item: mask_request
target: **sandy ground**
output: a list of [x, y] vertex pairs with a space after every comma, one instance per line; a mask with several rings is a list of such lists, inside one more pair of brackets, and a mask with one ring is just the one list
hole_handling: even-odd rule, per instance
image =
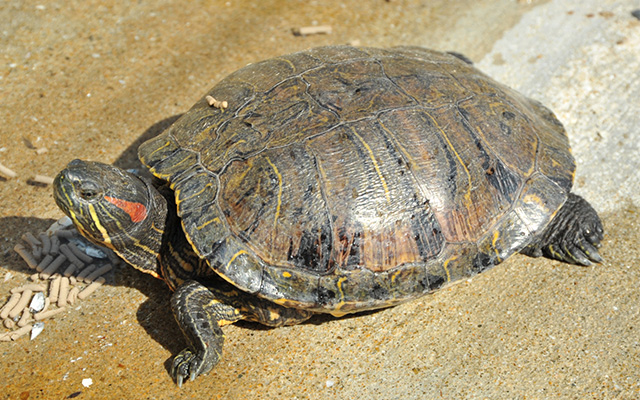
[[[116, 272], [114, 282], [101, 288], [94, 296], [47, 322], [39, 338], [0, 344], [0, 397], [9, 399], [116, 398], [312, 399], [329, 398], [393, 399], [458, 398], [483, 399], [631, 399], [640, 398], [640, 260], [639, 103], [640, 23], [630, 12], [640, 7], [640, 1], [530, 1], [500, 0], [454, 1], [281, 1], [133, 2], [99, 1], [38, 2], [9, 0], [0, 4], [0, 162], [17, 172], [18, 178], [0, 179], [0, 298], [4, 301], [10, 289], [25, 282], [28, 270], [12, 249], [24, 232], [39, 233], [62, 215], [53, 202], [50, 187], [31, 184], [34, 174], [54, 175], [75, 157], [135, 167], [135, 149], [142, 138], [156, 135], [222, 77], [250, 62], [314, 46], [355, 42], [365, 46], [419, 45], [464, 53], [491, 75], [552, 107], [566, 124], [578, 163], [576, 191], [588, 198], [601, 213], [607, 232], [601, 252], [607, 262], [589, 269], [518, 255], [480, 276], [405, 305], [357, 317], [315, 319], [303, 325], [275, 330], [245, 323], [226, 327], [225, 357], [215, 370], [178, 390], [166, 372], [171, 357], [185, 345], [168, 307], [169, 292], [163, 283], [126, 267]], [[292, 27], [332, 25], [332, 34], [303, 37], [292, 36]], [[43, 147], [49, 151], [38, 156], [34, 149]], [[90, 388], [80, 382], [91, 377]]]

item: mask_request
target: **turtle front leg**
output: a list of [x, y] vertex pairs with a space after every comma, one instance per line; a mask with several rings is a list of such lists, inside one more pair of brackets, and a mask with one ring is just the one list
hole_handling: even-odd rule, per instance
[[171, 299], [171, 307], [176, 320], [188, 342], [190, 346], [178, 353], [172, 362], [171, 375], [180, 388], [185, 378], [193, 380], [199, 375], [210, 371], [221, 359], [224, 336], [220, 326], [235, 322], [243, 318], [240, 311], [233, 306], [220, 301], [210, 289], [196, 281], [186, 281], [177, 288]]
[[533, 242], [523, 249], [521, 253], [535, 257], [543, 256], [575, 264], [590, 265], [594, 262], [599, 263], [603, 261], [597, 250], [603, 237], [604, 230], [600, 219], [596, 212], [587, 201], [577, 195], [570, 193], [565, 203], [547, 227]]
[[176, 289], [171, 299], [171, 307], [177, 321], [190, 346], [181, 351], [172, 362], [171, 375], [180, 387], [186, 377], [193, 380], [198, 376], [211, 370], [221, 359], [224, 336], [221, 327], [244, 319], [261, 323], [273, 327], [298, 324], [308, 319], [313, 314], [308, 311], [285, 307], [241, 291], [220, 279], [208, 277], [207, 286], [197, 281], [190, 280], [183, 283]]

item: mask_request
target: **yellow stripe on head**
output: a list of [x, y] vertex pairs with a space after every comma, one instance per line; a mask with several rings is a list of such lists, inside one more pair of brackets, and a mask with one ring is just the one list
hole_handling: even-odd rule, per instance
[[95, 208], [93, 204], [88, 204], [89, 212], [92, 220], [100, 232], [105, 243], [111, 243], [111, 239], [110, 236], [107, 231], [101, 223], [99, 218], [95, 210]]

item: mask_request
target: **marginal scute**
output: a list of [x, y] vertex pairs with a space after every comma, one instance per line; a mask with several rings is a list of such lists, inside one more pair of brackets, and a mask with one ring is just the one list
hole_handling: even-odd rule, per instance
[[181, 179], [174, 184], [175, 197], [178, 214], [182, 216], [189, 212], [200, 212], [199, 209], [205, 205], [215, 204], [218, 187], [218, 183], [214, 175], [196, 163], [187, 173], [182, 174]]
[[322, 66], [324, 63], [324, 61], [312, 55], [308, 52], [301, 52], [297, 53], [289, 54], [277, 57], [277, 59], [289, 63], [293, 71], [292, 75], [297, 75], [303, 72]]
[[511, 210], [508, 214], [503, 217], [496, 225], [493, 230], [489, 231], [484, 237], [479, 240], [478, 245], [479, 252], [486, 255], [486, 259], [491, 261], [490, 265], [495, 265], [503, 261], [514, 253], [522, 249], [531, 241], [532, 237], [527, 226], [520, 218], [515, 210]]
[[350, 62], [357, 60], [364, 59], [368, 57], [367, 51], [366, 47], [362, 49], [350, 46], [337, 46], [335, 47], [318, 47], [310, 49], [301, 53], [310, 55], [312, 57], [322, 60], [324, 65], [328, 64]]
[[[317, 293], [318, 281], [318, 276], [302, 269], [289, 269], [266, 266], [263, 272], [260, 291], [261, 295], [280, 303], [280, 304], [302, 308], [313, 309], [318, 303]], [[295, 298], [295, 302], [290, 300]]]
[[377, 301], [371, 298], [371, 290], [374, 286], [374, 273], [368, 270], [356, 271], [341, 271], [329, 276], [320, 277], [317, 292], [319, 296], [318, 303], [322, 304], [322, 308], [330, 309], [342, 314], [352, 312], [356, 310], [379, 308], [381, 301]]
[[[295, 65], [287, 60], [279, 58], [272, 59], [250, 64], [243, 68], [229, 75], [225, 80], [229, 85], [227, 86], [230, 94], [233, 92], [233, 87], [238, 84], [251, 85], [255, 93], [263, 93], [268, 91], [283, 81], [296, 73]], [[221, 92], [215, 92], [211, 95], [221, 95]], [[220, 99], [227, 99], [220, 96]]]
[[387, 50], [381, 50], [393, 58], [399, 58], [399, 56], [406, 57], [405, 59], [417, 59], [427, 63], [447, 64], [457, 69], [463, 68], [471, 70], [476, 70], [458, 58], [450, 54], [437, 51], [417, 46], [400, 46]]
[[[479, 273], [473, 267], [473, 259], [479, 251], [476, 243], [466, 242], [460, 243], [448, 243], [440, 254], [428, 264], [427, 269], [431, 282], [440, 282], [441, 286], [455, 282], [459, 280], [471, 277]], [[439, 287], [432, 287], [433, 291]]]
[[564, 189], [548, 178], [540, 173], [536, 173], [525, 183], [520, 197], [515, 203], [513, 208], [532, 236], [540, 233], [547, 225], [566, 200], [568, 193]]
[[203, 258], [208, 258], [217, 251], [218, 246], [231, 235], [223, 215], [220, 211], [215, 202], [210, 203], [202, 203], [198, 208], [184, 209], [181, 216], [183, 228], [196, 253]]
[[242, 290], [249, 293], [258, 293], [262, 286], [263, 264], [252, 252], [247, 250], [243, 244], [235, 238], [231, 237], [215, 243], [215, 248], [206, 257], [213, 269], [226, 279]]
[[337, 315], [390, 306], [411, 300], [416, 297], [436, 290], [446, 283], [446, 276], [439, 258], [428, 263], [405, 264], [392, 270], [376, 273], [369, 271], [342, 271], [333, 275], [320, 277], [317, 292], [319, 298], [311, 310], [318, 311], [325, 309], [331, 309]]
[[160, 163], [164, 160], [171, 159], [176, 152], [180, 152], [177, 144], [173, 138], [166, 135], [161, 135], [144, 143], [139, 149], [139, 157], [142, 163], [146, 165], [156, 177], [166, 180], [170, 179], [170, 174], [166, 172], [161, 168], [157, 168]]

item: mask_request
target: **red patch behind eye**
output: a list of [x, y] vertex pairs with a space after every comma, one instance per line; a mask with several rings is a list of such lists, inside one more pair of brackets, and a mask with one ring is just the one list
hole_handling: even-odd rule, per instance
[[143, 204], [136, 202], [132, 202], [108, 196], [104, 196], [104, 199], [113, 204], [127, 213], [130, 217], [132, 221], [137, 223], [142, 221], [146, 218], [147, 214], [147, 209]]

